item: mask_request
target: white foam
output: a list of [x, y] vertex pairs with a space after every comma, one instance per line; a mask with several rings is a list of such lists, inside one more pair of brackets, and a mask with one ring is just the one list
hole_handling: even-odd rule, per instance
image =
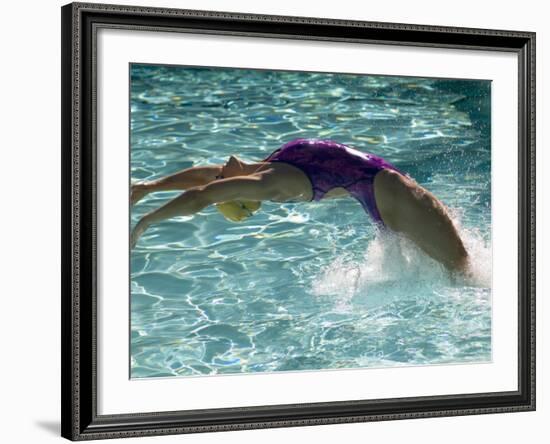
[[[334, 298], [337, 308], [343, 309], [348, 308], [352, 298], [359, 295], [376, 305], [383, 301], [371, 299], [385, 298], [384, 302], [389, 302], [386, 297], [397, 297], [402, 298], [414, 296], [415, 289], [430, 287], [436, 291], [436, 287], [491, 287], [492, 261], [490, 240], [484, 239], [479, 230], [462, 228], [457, 217], [455, 223], [471, 259], [470, 268], [466, 276], [453, 276], [439, 263], [426, 254], [410, 240], [399, 234], [384, 232], [378, 233], [375, 238], [368, 243], [365, 254], [361, 260], [354, 260], [348, 255], [340, 256], [322, 269], [313, 281], [312, 292], [319, 296], [329, 295]], [[380, 290], [385, 287], [391, 287], [394, 291], [384, 291], [382, 296]]]

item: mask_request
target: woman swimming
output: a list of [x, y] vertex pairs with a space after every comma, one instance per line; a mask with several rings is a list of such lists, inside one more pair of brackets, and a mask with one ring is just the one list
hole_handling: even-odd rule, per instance
[[159, 208], [145, 215], [137, 224], [131, 234], [132, 249], [141, 235], [151, 225], [176, 216], [191, 215], [214, 203], [230, 220], [243, 220], [259, 208], [261, 201], [285, 202], [314, 201], [330, 198], [350, 196], [358, 200], [377, 225], [405, 235], [413, 241], [425, 252], [451, 270], [465, 271], [468, 263], [468, 254], [445, 206], [431, 193], [382, 158], [330, 140], [308, 139], [296, 139], [285, 144], [262, 161], [254, 163], [246, 163], [232, 156], [226, 164], [218, 166], [193, 167], [161, 179], [132, 186], [131, 201], [133, 205], [150, 192], [169, 190], [186, 190], [183, 194]]

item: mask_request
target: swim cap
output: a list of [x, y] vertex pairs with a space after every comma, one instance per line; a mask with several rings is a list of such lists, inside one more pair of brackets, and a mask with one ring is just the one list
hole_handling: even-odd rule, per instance
[[253, 213], [259, 209], [261, 205], [261, 201], [250, 201], [247, 200], [243, 201], [233, 201], [221, 203], [216, 204], [218, 211], [227, 219], [234, 222], [239, 222], [253, 215]]

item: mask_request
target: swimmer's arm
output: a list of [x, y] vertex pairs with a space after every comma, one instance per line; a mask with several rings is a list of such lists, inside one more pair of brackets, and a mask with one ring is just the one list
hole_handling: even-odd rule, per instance
[[222, 166], [205, 166], [203, 167], [196, 167], [185, 169], [176, 173], [156, 180], [139, 183], [132, 185], [131, 194], [131, 203], [134, 204], [150, 193], [160, 191], [181, 190], [185, 190], [190, 188], [207, 184], [215, 180], [222, 170]]
[[190, 189], [161, 207], [147, 214], [138, 223], [131, 234], [131, 242], [132, 248], [143, 233], [151, 225], [176, 216], [192, 215], [212, 204], [239, 199], [256, 200], [256, 201], [269, 200], [278, 196], [279, 192], [271, 175], [266, 173], [257, 175], [241, 176], [218, 180], [203, 186], [195, 187]]

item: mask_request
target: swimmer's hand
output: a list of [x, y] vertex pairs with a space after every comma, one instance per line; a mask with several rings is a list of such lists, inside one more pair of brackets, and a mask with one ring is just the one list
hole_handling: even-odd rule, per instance
[[134, 205], [144, 197], [150, 193], [150, 184], [146, 182], [142, 182], [140, 183], [136, 183], [131, 185], [131, 190], [130, 201], [132, 206]]
[[137, 242], [141, 236], [148, 228], [150, 224], [149, 220], [147, 216], [144, 216], [136, 225], [132, 231], [130, 238], [130, 249], [134, 249], [137, 243]]

